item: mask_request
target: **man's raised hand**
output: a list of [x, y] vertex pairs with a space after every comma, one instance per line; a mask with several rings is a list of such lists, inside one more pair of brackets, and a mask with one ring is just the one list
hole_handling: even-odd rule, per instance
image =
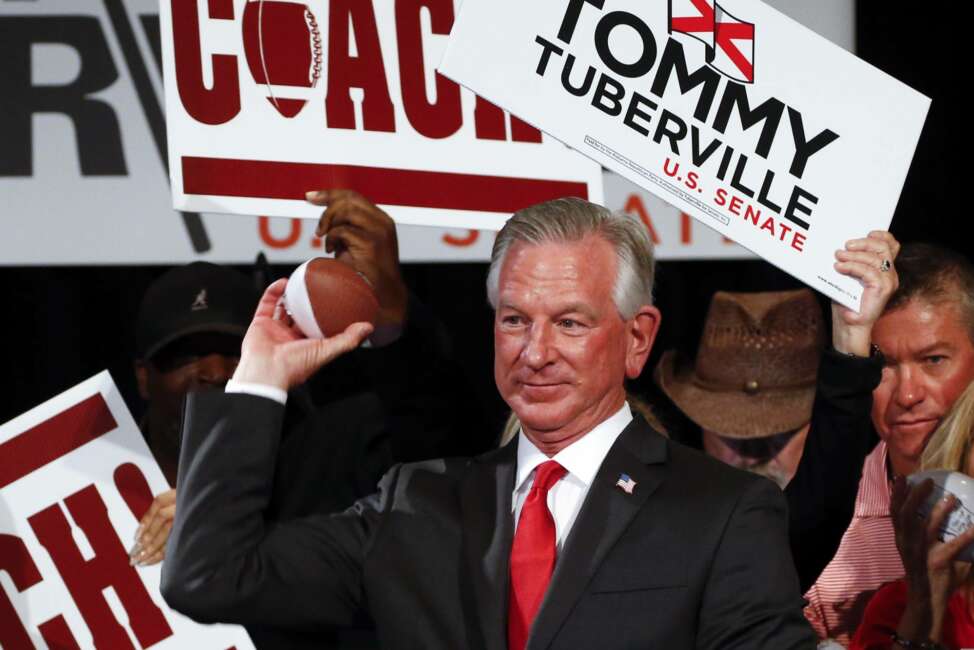
[[899, 284], [894, 262], [900, 250], [900, 243], [887, 231], [871, 231], [867, 237], [847, 242], [845, 249], [836, 252], [836, 262], [834, 267], [839, 273], [858, 279], [863, 287], [860, 311], [855, 311], [833, 302], [832, 306], [833, 346], [837, 351], [869, 357], [872, 328], [883, 312], [889, 299], [896, 290]]
[[333, 337], [322, 339], [308, 339], [299, 330], [284, 309], [282, 300], [287, 280], [281, 279], [271, 284], [265, 291], [259, 303], [254, 317], [243, 340], [240, 361], [233, 377], [233, 381], [269, 385], [286, 391], [305, 382], [309, 377], [333, 359], [357, 347], [373, 331], [370, 323], [354, 323], [343, 332]]

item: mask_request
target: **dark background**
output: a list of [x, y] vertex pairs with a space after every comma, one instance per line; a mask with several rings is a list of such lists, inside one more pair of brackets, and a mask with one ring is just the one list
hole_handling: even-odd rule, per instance
[[[132, 372], [135, 315], [143, 291], [165, 267], [85, 267], [0, 268], [0, 288], [4, 306], [0, 329], [3, 388], [0, 403], [0, 422], [4, 422], [101, 370], [110, 370], [137, 419], [142, 411]], [[974, 258], [974, 245], [967, 237], [966, 177], [968, 148], [966, 87], [970, 82], [969, 53], [954, 54], [966, 45], [959, 20], [949, 20], [954, 4], [937, 11], [935, 2], [924, 6], [937, 20], [933, 26], [915, 12], [893, 3], [859, 2], [857, 10], [857, 55], [934, 99], [891, 229], [900, 242], [923, 240], [945, 244]], [[499, 428], [506, 414], [492, 383], [492, 319], [484, 297], [485, 264], [407, 264], [403, 270], [410, 287], [450, 328], [470, 383], [492, 422]], [[796, 280], [765, 263], [754, 261], [661, 262], [658, 269], [657, 302], [665, 317], [650, 365], [634, 387], [655, 402], [659, 397], [651, 382], [651, 370], [664, 350], [676, 347], [693, 354], [710, 297], [715, 290], [775, 290], [800, 287]], [[664, 421], [673, 428], [685, 425], [663, 406]], [[271, 267], [275, 277], [288, 274], [290, 267]]]

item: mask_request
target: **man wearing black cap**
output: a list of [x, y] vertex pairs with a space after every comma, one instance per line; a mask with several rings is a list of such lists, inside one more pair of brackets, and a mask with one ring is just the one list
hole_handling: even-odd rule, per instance
[[223, 387], [232, 375], [239, 358], [241, 341], [257, 304], [258, 295], [253, 282], [241, 273], [206, 262], [196, 262], [167, 271], [151, 285], [144, 296], [137, 319], [137, 336], [138, 357], [135, 368], [140, 395], [147, 401], [147, 410], [140, 427], [154, 456], [171, 486], [175, 485], [179, 451], [179, 436], [182, 402], [188, 392], [209, 387]]
[[[339, 512], [374, 490], [379, 478], [395, 463], [485, 450], [492, 440], [460, 366], [452, 356], [446, 329], [407, 289], [399, 267], [396, 227], [390, 217], [367, 199], [349, 190], [337, 190], [315, 200], [328, 206], [318, 225], [327, 250], [365, 276], [374, 290], [380, 307], [371, 349], [351, 352], [345, 366], [334, 365], [330, 371], [286, 394], [281, 437], [267, 512], [267, 522], [278, 523], [320, 513]], [[197, 263], [168, 272], [147, 293], [139, 320], [139, 384], [150, 405], [144, 428], [153, 452], [174, 486], [182, 423], [182, 402], [187, 393], [225, 385], [237, 367], [242, 337], [254, 314], [257, 300], [253, 286], [244, 275], [211, 264]], [[247, 630], [257, 648], [324, 648], [361, 649], [378, 647], [368, 620], [362, 619], [349, 629], [321, 626], [293, 629], [248, 624]], [[147, 565], [162, 560], [176, 508], [176, 490], [158, 495], [138, 528], [131, 562]]]

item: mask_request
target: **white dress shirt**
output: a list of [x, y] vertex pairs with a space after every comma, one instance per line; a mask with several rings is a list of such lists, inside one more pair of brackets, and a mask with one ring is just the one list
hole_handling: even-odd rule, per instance
[[543, 453], [520, 431], [518, 435], [517, 468], [512, 504], [516, 529], [522, 507], [534, 481], [537, 467], [548, 460], [555, 460], [568, 471], [548, 492], [547, 502], [556, 526], [556, 546], [560, 552], [595, 477], [608, 452], [620, 434], [633, 419], [629, 405], [625, 403], [622, 408], [582, 437], [550, 458]]
[[271, 399], [283, 405], [287, 403], [287, 392], [279, 388], [265, 384], [236, 381], [230, 378], [225, 387], [225, 393], [244, 393]]

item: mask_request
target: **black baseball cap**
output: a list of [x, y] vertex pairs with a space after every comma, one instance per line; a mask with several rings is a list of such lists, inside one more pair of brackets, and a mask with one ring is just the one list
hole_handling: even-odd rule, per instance
[[196, 262], [169, 270], [151, 284], [144, 295], [137, 318], [136, 343], [138, 359], [149, 360], [166, 346], [186, 336], [202, 333], [219, 333], [243, 337], [253, 317], [259, 297], [253, 281], [242, 273], [209, 262]]

